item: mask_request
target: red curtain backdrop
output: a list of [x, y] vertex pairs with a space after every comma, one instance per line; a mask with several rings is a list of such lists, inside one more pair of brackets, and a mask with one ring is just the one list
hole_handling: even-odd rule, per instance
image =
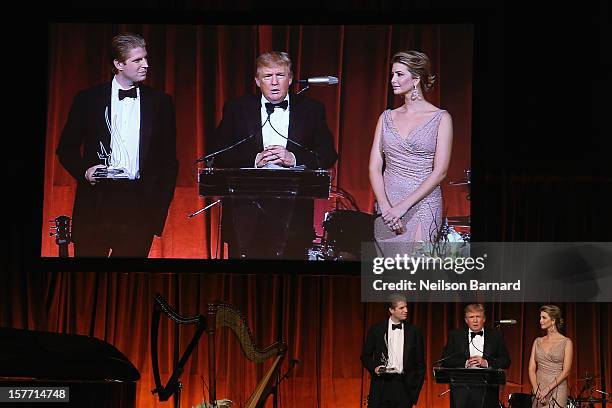
[[[473, 28], [471, 24], [411, 25], [303, 25], [298, 26], [226, 25], [154, 25], [78, 24], [72, 23], [49, 25], [47, 129], [45, 139], [44, 199], [41, 255], [57, 256], [57, 248], [48, 233], [48, 221], [60, 215], [71, 215], [75, 182], [59, 163], [54, 153], [74, 96], [79, 91], [112, 78], [108, 47], [112, 36], [119, 32], [129, 31], [142, 34], [146, 38], [150, 69], [146, 84], [163, 90], [174, 97], [177, 115], [177, 148], [180, 165], [177, 185], [163, 236], [155, 241], [149, 256], [165, 258], [209, 258], [217, 256], [218, 228], [218, 210], [214, 209], [204, 216], [188, 219], [187, 215], [204, 206], [204, 199], [198, 196], [195, 160], [203, 155], [208, 139], [220, 120], [223, 103], [230, 98], [257, 91], [254, 82], [254, 60], [262, 51], [285, 50], [293, 58], [295, 79], [321, 75], [334, 75], [340, 79], [340, 86], [312, 87], [304, 92], [325, 104], [328, 122], [340, 157], [335, 169], [334, 185], [353, 195], [361, 211], [372, 212], [373, 198], [368, 177], [369, 153], [378, 116], [384, 109], [398, 107], [403, 102], [389, 90], [390, 58], [396, 51], [414, 49], [423, 51], [430, 57], [438, 85], [426, 96], [430, 102], [449, 111], [453, 118], [454, 128], [453, 154], [447, 179], [443, 185], [447, 215], [470, 215], [470, 205], [465, 187], [447, 187], [448, 182], [463, 179], [465, 169], [471, 168]], [[331, 200], [318, 200], [314, 223], [320, 236], [323, 212], [347, 204]]]
[[[90, 272], [86, 273], [19, 273], [0, 287], [0, 326], [95, 336], [112, 344], [125, 354], [141, 373], [141, 379], [137, 384], [137, 407], [170, 406], [171, 402], [161, 403], [150, 392], [154, 387], [150, 356], [150, 328], [155, 293], [161, 293], [182, 315], [206, 314], [206, 303], [220, 300], [233, 304], [243, 312], [259, 346], [269, 345], [277, 339], [280, 331], [289, 349], [281, 370], [284, 374], [290, 358], [299, 358], [301, 362], [280, 388], [280, 407], [359, 407], [366, 397], [369, 384], [369, 373], [362, 368], [359, 357], [367, 329], [374, 323], [388, 317], [382, 304], [360, 302], [360, 278], [356, 276], [315, 276], [291, 274], [283, 270], [281, 274], [168, 274]], [[610, 319], [612, 304], [560, 304], [566, 320], [565, 334], [574, 340], [574, 363], [568, 380], [573, 395], [582, 384], [578, 379], [588, 374], [599, 376], [602, 352], [606, 363], [605, 373], [609, 387], [612, 370], [610, 363], [612, 330]], [[440, 358], [449, 330], [464, 325], [462, 305], [451, 303], [409, 304], [409, 321], [422, 330], [426, 344], [426, 379], [417, 407], [449, 407], [448, 395], [437, 396], [448, 388], [434, 383], [431, 364]], [[507, 384], [502, 390], [502, 400], [506, 403], [510, 392], [529, 392], [528, 361], [533, 340], [542, 334], [538, 322], [540, 304], [505, 304], [486, 304], [488, 328], [493, 320], [515, 318], [519, 324], [501, 327], [513, 362], [507, 372]], [[231, 399], [239, 406], [246, 401], [269, 362], [260, 367], [246, 360], [235, 336], [225, 327], [216, 336], [217, 397]], [[181, 406], [190, 407], [208, 398], [208, 338], [204, 335], [182, 374], [183, 390]], [[174, 326], [163, 316], [159, 331], [159, 353], [162, 382], [167, 381], [173, 368]], [[194, 326], [180, 326], [180, 352], [184, 351], [195, 330]]]

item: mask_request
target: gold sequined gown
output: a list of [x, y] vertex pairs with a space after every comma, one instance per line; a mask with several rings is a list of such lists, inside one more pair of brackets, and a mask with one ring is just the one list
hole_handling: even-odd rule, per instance
[[[381, 140], [380, 148], [385, 160], [385, 168], [383, 174], [385, 191], [390, 204], [394, 206], [403, 200], [418, 187], [432, 172], [440, 121], [444, 110], [437, 110], [430, 119], [406, 135], [401, 135], [393, 122], [390, 109], [383, 113]], [[377, 217], [374, 224], [374, 235], [383, 252], [392, 252], [398, 249], [409, 252], [414, 248], [412, 243], [417, 235], [417, 228], [421, 229], [420, 240], [427, 242], [433, 242], [442, 224], [442, 195], [440, 186], [437, 186], [432, 192], [416, 204], [401, 218], [404, 227], [400, 234], [390, 230], [381, 217]], [[392, 247], [392, 251], [384, 250]]]
[[[541, 388], [546, 386], [551, 383], [562, 373], [565, 353], [565, 346], [568, 339], [565, 338], [546, 352], [541, 344], [541, 338], [536, 338], [535, 359], [537, 364], [537, 368], [536, 372], [537, 382]], [[567, 381], [563, 380], [548, 396], [545, 405], [539, 404], [535, 398], [531, 408], [565, 408], [567, 403], [568, 391]]]

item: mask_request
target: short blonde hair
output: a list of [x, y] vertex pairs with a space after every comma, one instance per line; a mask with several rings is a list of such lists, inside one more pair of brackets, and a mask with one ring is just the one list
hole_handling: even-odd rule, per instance
[[431, 66], [430, 61], [427, 55], [418, 51], [401, 51], [394, 54], [391, 60], [391, 64], [400, 63], [406, 66], [413, 77], [414, 78], [420, 78], [419, 85], [422, 85], [422, 89], [427, 92], [432, 89], [436, 79], [434, 75], [431, 74]]
[[387, 300], [386, 305], [388, 309], [394, 309], [397, 307], [398, 303], [402, 302], [407, 303], [407, 298], [404, 294], [400, 293], [393, 293], [387, 297]]
[[466, 315], [471, 312], [482, 312], [483, 316], [485, 315], [485, 309], [483, 305], [479, 303], [475, 303], [471, 304], [468, 304], [464, 309], [464, 315]]
[[111, 62], [113, 66], [113, 72], [117, 72], [113, 62], [115, 60], [121, 62], [125, 62], [129, 56], [130, 50], [137, 48], [146, 48], [146, 42], [143, 37], [137, 34], [127, 33], [122, 33], [114, 36], [111, 42]]
[[255, 62], [256, 67], [256, 74], [260, 73], [259, 72], [260, 68], [265, 67], [270, 67], [278, 65], [283, 65], [287, 66], [290, 76], [292, 76], [292, 63], [289, 55], [285, 52], [274, 51], [270, 51], [262, 54], [257, 58]]

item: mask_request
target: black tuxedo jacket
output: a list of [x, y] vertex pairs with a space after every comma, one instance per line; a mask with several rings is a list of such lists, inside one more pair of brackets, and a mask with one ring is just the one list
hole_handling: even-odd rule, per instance
[[[139, 181], [142, 207], [138, 210], [146, 213], [142, 218], [146, 222], [142, 227], [157, 235], [162, 233], [170, 203], [173, 197], [178, 169], [178, 162], [176, 156], [176, 128], [174, 107], [170, 96], [162, 92], [140, 84], [140, 110], [141, 114], [139, 152], [140, 177]], [[77, 181], [77, 187], [73, 212], [73, 222], [72, 235], [76, 242], [84, 228], [89, 228], [97, 222], [96, 207], [100, 192], [99, 185], [91, 186], [85, 178], [85, 171], [92, 166], [104, 163], [98, 158], [101, 142], [109, 153], [111, 137], [105, 118], [105, 110], [108, 109], [108, 119], [112, 118], [110, 110], [111, 106], [111, 82], [81, 91], [75, 98], [56, 151], [60, 162]]]
[[[487, 360], [489, 367], [495, 369], [505, 369], [509, 367], [511, 362], [506, 346], [500, 331], [485, 328], [484, 337], [483, 357]], [[450, 332], [443, 356], [446, 360], [442, 362], [444, 367], [465, 367], [465, 361], [470, 358], [469, 351], [468, 328], [455, 330]], [[460, 407], [467, 407], [474, 405], [475, 408], [480, 407], [481, 395], [482, 389], [474, 388], [470, 390], [462, 389], [458, 386], [456, 387], [451, 387], [451, 406]], [[487, 389], [485, 400], [484, 407], [498, 407], [499, 387], [492, 386]]]
[[[426, 366], [424, 356], [424, 347], [422, 334], [416, 327], [404, 322], [403, 327], [404, 336], [403, 373], [404, 373], [403, 380], [407, 395], [411, 398], [412, 405], [416, 405], [424, 380]], [[385, 339], [388, 339], [388, 319], [371, 327], [368, 332], [361, 356], [362, 365], [371, 373], [371, 378], [370, 389], [368, 399], [370, 408], [380, 405], [383, 389], [384, 381], [384, 377], [378, 376], [375, 372], [375, 368], [383, 364], [382, 359], [383, 354], [388, 359], [388, 352]]]
[[[222, 119], [207, 150], [208, 154], [230, 146], [251, 135], [250, 139], [215, 157], [213, 166], [228, 168], [253, 167], [256, 155], [263, 150], [261, 110], [261, 94], [245, 96], [228, 101], [224, 106]], [[326, 169], [334, 165], [337, 159], [337, 155], [331, 133], [327, 125], [324, 106], [319, 102], [301, 95], [290, 95], [290, 107], [287, 149], [296, 156], [296, 165], [304, 165], [310, 169], [322, 168]], [[258, 240], [258, 235], [279, 235], [275, 232], [262, 232], [266, 227], [255, 227], [255, 220], [262, 218], [257, 208], [244, 206], [234, 209], [229, 200], [225, 200], [223, 210], [223, 239], [231, 245], [236, 245], [236, 234], [241, 233], [246, 241]], [[294, 206], [290, 222], [288, 242], [299, 242], [301, 246], [311, 244], [313, 236], [313, 200], [297, 200]], [[283, 209], [282, 200], [268, 201], [258, 207], [272, 214], [277, 213]], [[316, 153], [316, 157], [310, 152], [292, 142], [296, 142]], [[234, 219], [242, 220], [238, 224], [234, 230]], [[233, 212], [240, 213], [235, 219]]]
[[[263, 150], [261, 111], [261, 94], [245, 96], [229, 101], [224, 106], [222, 119], [215, 133], [213, 142], [207, 149], [208, 153], [220, 150], [233, 144], [248, 136], [253, 135], [251, 139], [217, 156], [214, 161], [214, 166], [227, 168], [254, 167], [255, 155]], [[324, 106], [319, 102], [301, 95], [289, 95], [290, 109], [287, 149], [295, 155], [297, 165], [304, 165], [308, 168], [317, 169], [317, 160], [313, 154], [291, 142], [296, 142], [315, 152], [318, 157], [321, 168], [326, 169], [332, 166], [336, 162], [337, 157], [331, 133], [327, 125]]]

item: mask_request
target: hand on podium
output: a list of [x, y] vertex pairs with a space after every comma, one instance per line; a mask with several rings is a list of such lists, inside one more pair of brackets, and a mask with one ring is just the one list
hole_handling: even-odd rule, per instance
[[488, 363], [486, 359], [485, 359], [481, 356], [471, 356], [466, 362], [465, 367], [468, 368], [488, 368]]

